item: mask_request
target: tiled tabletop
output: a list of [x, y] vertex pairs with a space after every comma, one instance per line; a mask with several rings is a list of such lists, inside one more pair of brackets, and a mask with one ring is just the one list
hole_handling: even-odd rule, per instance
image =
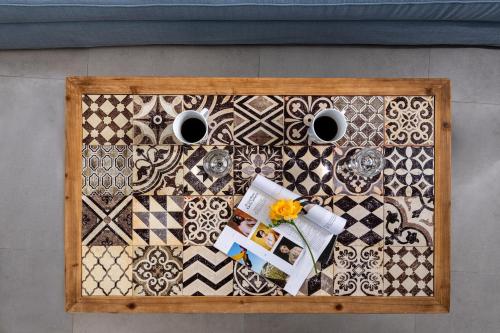
[[[294, 192], [307, 196], [347, 219], [346, 229], [337, 237], [333, 259], [322, 266], [319, 274], [310, 276], [301, 289], [300, 295], [319, 296], [433, 296], [434, 244], [434, 96], [301, 96], [83, 95], [82, 209], [81, 230], [82, 296], [165, 296], [176, 295], [196, 296], [286, 295], [282, 289], [228, 258], [212, 246], [256, 173], [282, 184]], [[176, 145], [172, 131], [173, 118], [185, 110], [206, 108], [210, 109], [208, 141], [206, 145], [186, 146]], [[342, 111], [349, 121], [346, 135], [334, 145], [316, 145], [308, 142], [306, 132], [315, 113], [332, 107]], [[387, 158], [384, 172], [371, 179], [355, 176], [346, 170], [346, 162], [361, 147], [378, 147]], [[229, 175], [214, 180], [202, 168], [203, 157], [214, 148], [227, 149], [233, 155], [234, 169]]]

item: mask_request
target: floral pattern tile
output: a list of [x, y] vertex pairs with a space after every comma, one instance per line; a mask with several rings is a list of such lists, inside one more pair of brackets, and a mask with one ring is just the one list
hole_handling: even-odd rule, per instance
[[99, 194], [100, 195], [128, 195], [132, 193], [132, 171], [133, 167], [132, 150], [132, 146], [89, 146], [85, 145], [82, 150], [82, 193], [85, 195]]
[[235, 96], [234, 101], [234, 129], [235, 143], [241, 145], [270, 145], [277, 146], [283, 144], [284, 118], [283, 111], [284, 105], [282, 96]]
[[383, 296], [383, 248], [382, 243], [372, 246], [344, 246], [338, 243], [335, 248], [334, 275], [334, 295], [339, 296]]
[[385, 153], [384, 186], [384, 192], [386, 196], [403, 196], [408, 197], [417, 196], [434, 197], [434, 147], [385, 147]]
[[[359, 147], [347, 148], [335, 148], [334, 165], [334, 180], [335, 194], [364, 195], [374, 194], [377, 195], [383, 195], [384, 191], [383, 182], [383, 177], [382, 172], [370, 178], [357, 175], [350, 171], [347, 166], [352, 157], [360, 149]], [[381, 152], [382, 152], [382, 148], [378, 148]]]
[[183, 111], [182, 96], [176, 95], [171, 96], [157, 95], [136, 95], [134, 98], [133, 107], [134, 113], [132, 123], [133, 123], [134, 137], [133, 143], [137, 145], [142, 144], [149, 145], [172, 144], [176, 142], [173, 132], [172, 124], [176, 116]]
[[282, 288], [253, 271], [245, 265], [235, 262], [233, 268], [233, 279], [234, 281], [233, 296], [282, 296], [287, 294]]
[[182, 256], [183, 250], [182, 246], [135, 246], [133, 254], [133, 296], [169, 296], [182, 294]]
[[183, 250], [183, 295], [194, 296], [207, 296], [211, 295], [226, 296], [232, 295], [233, 291], [233, 260], [225, 254], [210, 246], [186, 246]]
[[282, 172], [283, 164], [281, 147], [267, 146], [236, 146], [235, 149], [233, 162], [234, 168], [234, 178], [235, 194], [245, 194], [254, 176], [261, 175], [279, 184], [282, 184]]
[[233, 198], [230, 196], [192, 196], [184, 198], [184, 245], [213, 245], [220, 233], [228, 222], [232, 214], [233, 204]]
[[82, 296], [132, 296], [132, 246], [82, 246]]
[[434, 96], [391, 96], [385, 98], [385, 141], [386, 145], [405, 146], [409, 145], [414, 146], [432, 146], [434, 143]]
[[88, 196], [82, 195], [82, 244], [92, 246], [132, 245], [132, 197], [120, 195], [115, 196], [105, 195], [94, 195]]
[[222, 177], [216, 178], [211, 176], [206, 173], [203, 167], [203, 159], [207, 153], [215, 149], [223, 149], [229, 152], [232, 157], [234, 149], [234, 146], [184, 146], [183, 160], [184, 178], [184, 194], [189, 195], [195, 194], [204, 195], [231, 195], [234, 193], [233, 174], [232, 169], [229, 173]]
[[418, 197], [384, 197], [384, 213], [385, 245], [402, 245], [425, 246], [433, 246], [434, 234], [434, 198]]
[[283, 183], [286, 188], [302, 195], [333, 195], [333, 148], [325, 146], [285, 146], [283, 153]]
[[208, 145], [228, 145], [234, 143], [233, 130], [234, 116], [233, 101], [234, 97], [229, 95], [183, 95], [183, 104], [184, 110], [191, 110], [200, 111], [206, 108], [209, 110], [208, 123], [209, 131], [207, 141]]
[[182, 194], [183, 181], [182, 154], [182, 146], [170, 145], [159, 146], [139, 145], [135, 145], [133, 155], [134, 168], [133, 177], [133, 185], [134, 193], [164, 195], [173, 195]]
[[372, 196], [334, 196], [334, 213], [346, 219], [347, 220], [345, 228], [337, 237], [337, 241], [341, 244], [347, 246], [351, 245], [362, 246], [370, 246], [375, 245], [383, 240], [384, 230], [384, 208], [383, 197], [374, 195]]
[[385, 248], [384, 265], [384, 294], [387, 296], [433, 296], [434, 273], [433, 247], [422, 247], [388, 246]]
[[82, 127], [83, 131], [83, 144], [88, 145], [128, 145], [132, 144], [133, 136], [133, 131], [131, 122], [133, 109], [131, 95], [82, 95], [82, 101], [83, 123]]

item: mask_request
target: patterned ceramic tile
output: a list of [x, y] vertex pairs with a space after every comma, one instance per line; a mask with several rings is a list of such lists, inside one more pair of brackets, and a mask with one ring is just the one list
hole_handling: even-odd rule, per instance
[[282, 156], [282, 151], [281, 147], [267, 146], [236, 146], [235, 149], [233, 162], [234, 168], [234, 179], [235, 193], [240, 194], [245, 194], [254, 176], [258, 174], [274, 181], [279, 184], [282, 184], [282, 169], [283, 165]]
[[82, 246], [82, 296], [132, 296], [132, 246]]
[[384, 192], [386, 196], [419, 196], [432, 197], [434, 194], [434, 148], [428, 147], [385, 147], [385, 159], [386, 163], [384, 171]]
[[133, 108], [134, 112], [133, 118], [134, 138], [134, 144], [145, 144], [149, 145], [172, 144], [176, 142], [173, 132], [172, 125], [176, 116], [183, 111], [182, 96], [175, 95], [171, 96], [155, 95], [145, 96], [147, 95], [136, 95], [134, 98]]
[[182, 262], [182, 246], [135, 246], [133, 256], [133, 292], [134, 296], [161, 296], [182, 295], [182, 271], [183, 267]]
[[120, 195], [116, 196], [102, 195], [97, 195], [82, 196], [82, 245], [100, 245], [104, 246], [119, 245], [132, 245], [132, 197]]
[[[334, 165], [334, 178], [335, 194], [366, 195], [370, 194], [383, 195], [383, 176], [381, 171], [381, 173], [370, 178], [357, 175], [347, 169], [347, 164], [355, 153], [362, 148], [353, 147], [353, 148], [335, 148]], [[382, 151], [382, 147], [378, 150]]]
[[385, 97], [385, 102], [386, 106], [385, 113], [385, 141], [386, 145], [390, 145], [403, 146], [407, 145], [418, 146], [432, 146], [434, 143], [434, 96], [398, 96], [396, 97]]
[[225, 254], [212, 247], [200, 246], [191, 246], [189, 247], [184, 247], [183, 256], [183, 295], [198, 296], [206, 296], [210, 295], [229, 296], [233, 293], [233, 260]]
[[108, 195], [129, 195], [132, 191], [132, 171], [133, 167], [132, 150], [131, 146], [84, 146], [82, 152], [82, 193], [85, 195], [97, 194]]
[[314, 204], [320, 205], [328, 210], [333, 212], [333, 201], [334, 197], [332, 196], [325, 196], [318, 195], [314, 196], [305, 196], [306, 199], [310, 202]]
[[215, 178], [206, 173], [203, 167], [203, 159], [207, 153], [215, 149], [223, 149], [229, 152], [232, 157], [233, 153], [233, 146], [184, 146], [183, 166], [184, 170], [184, 194], [191, 195], [191, 194], [210, 195], [233, 195], [234, 189], [232, 171], [223, 177]]
[[302, 195], [333, 195], [333, 148], [325, 146], [285, 146], [283, 153], [283, 182], [285, 187]]
[[83, 124], [83, 144], [90, 145], [132, 145], [133, 133], [131, 121], [132, 117], [132, 97], [129, 95], [83, 95], [82, 100]]
[[233, 200], [231, 196], [193, 196], [184, 198], [184, 245], [213, 245], [221, 232], [229, 220], [232, 214]]
[[416, 197], [384, 197], [384, 203], [385, 245], [392, 245], [433, 246], [434, 232], [434, 198]]
[[184, 197], [180, 196], [167, 196], [167, 230], [166, 245], [183, 245], [183, 219], [184, 201]]
[[235, 96], [234, 103], [234, 127], [235, 143], [243, 145], [283, 145], [283, 140], [284, 121], [283, 112], [283, 98], [279, 96]]
[[299, 290], [297, 295], [310, 296], [329, 296], [333, 295], [333, 265], [329, 265], [331, 266], [321, 270], [317, 275], [312, 271]]
[[207, 142], [211, 145], [226, 145], [233, 144], [233, 117], [234, 113], [233, 106], [233, 96], [199, 95], [184, 95], [183, 100], [184, 110], [193, 110], [200, 111], [206, 108], [209, 110], [208, 125], [209, 123], [209, 132]]
[[233, 296], [282, 296], [287, 293], [282, 288], [253, 271], [245, 265], [235, 262], [233, 269], [233, 279], [234, 281]]
[[334, 278], [334, 295], [339, 296], [383, 296], [383, 250], [382, 243], [374, 246], [345, 246], [338, 244], [335, 249]]
[[385, 248], [384, 265], [384, 292], [386, 296], [433, 296], [433, 277], [434, 273], [433, 262], [433, 247], [406, 247], [388, 246]]
[[167, 146], [157, 146], [139, 145], [134, 147], [133, 159], [134, 163], [133, 182], [134, 193], [162, 195], [174, 195], [182, 193], [183, 178], [182, 159], [182, 146], [177, 146], [173, 145]]
[[338, 235], [337, 240], [341, 244], [347, 246], [351, 245], [364, 246], [368, 246], [375, 245], [383, 240], [384, 230], [383, 217], [384, 211], [383, 196], [335, 196], [334, 201], [334, 213], [346, 219], [347, 220], [345, 230]]

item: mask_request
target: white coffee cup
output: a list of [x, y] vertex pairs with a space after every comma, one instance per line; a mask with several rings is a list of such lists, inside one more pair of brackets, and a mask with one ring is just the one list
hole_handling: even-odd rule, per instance
[[[313, 119], [308, 130], [308, 135], [311, 140], [312, 141], [319, 144], [327, 144], [332, 143], [340, 139], [345, 135], [347, 128], [347, 121], [343, 113], [335, 109], [325, 109], [316, 114]], [[330, 117], [336, 122], [337, 126], [337, 132], [335, 136], [330, 140], [326, 141], [319, 137], [315, 131], [314, 127], [316, 120], [321, 117]]]
[[[207, 139], [208, 133], [208, 119], [209, 109], [205, 108], [199, 112], [194, 110], [187, 110], [180, 113], [175, 117], [173, 124], [173, 131], [174, 135], [179, 142], [190, 145], [191, 144], [198, 144], [203, 142]], [[202, 138], [195, 142], [191, 142], [184, 138], [181, 132], [181, 128], [185, 121], [192, 118], [196, 118], [203, 122], [205, 128], [205, 132], [202, 137]]]

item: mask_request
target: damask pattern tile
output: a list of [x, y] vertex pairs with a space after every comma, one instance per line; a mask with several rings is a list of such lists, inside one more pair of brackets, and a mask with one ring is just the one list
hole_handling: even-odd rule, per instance
[[[374, 194], [378, 195], [382, 195], [384, 190], [383, 183], [383, 177], [382, 172], [370, 178], [357, 175], [348, 169], [347, 165], [355, 153], [361, 149], [357, 147], [347, 148], [343, 147], [341, 148], [335, 148], [334, 165], [334, 177], [335, 194], [364, 195]], [[378, 148], [379, 149], [382, 153], [382, 148]]]
[[331, 265], [326, 268], [321, 270], [318, 274], [315, 274], [313, 270], [301, 287], [297, 295], [308, 296], [329, 296], [333, 295], [333, 265]]
[[384, 204], [385, 243], [385, 245], [392, 245], [433, 246], [434, 232], [434, 198], [418, 197], [384, 197]]
[[233, 153], [233, 146], [184, 146], [183, 164], [184, 174], [184, 194], [189, 195], [193, 194], [206, 195], [232, 195], [234, 192], [234, 188], [232, 171], [222, 177], [216, 178], [211, 176], [206, 173], [203, 167], [203, 159], [207, 153], [215, 149], [223, 149], [229, 152], [232, 157]]
[[229, 220], [232, 214], [233, 204], [233, 198], [230, 196], [192, 196], [184, 198], [184, 245], [213, 245], [221, 232]]
[[384, 230], [384, 225], [383, 221], [384, 215], [384, 208], [383, 197], [374, 195], [372, 196], [334, 196], [334, 213], [346, 219], [347, 220], [345, 230], [338, 235], [337, 240], [340, 244], [347, 246], [351, 245], [362, 246], [368, 246], [375, 245], [383, 240]]
[[432, 197], [434, 194], [434, 148], [428, 147], [385, 147], [385, 154], [384, 185], [384, 191], [386, 196], [407, 196], [405, 197], [419, 196]]
[[282, 288], [253, 271], [245, 265], [235, 262], [233, 268], [233, 279], [234, 281], [233, 296], [283, 296], [287, 294]]
[[235, 143], [241, 145], [271, 145], [275, 146], [283, 144], [284, 119], [283, 110], [284, 107], [283, 98], [279, 96], [235, 96], [234, 103], [234, 127]]
[[209, 130], [207, 141], [208, 145], [228, 145], [233, 144], [234, 140], [233, 133], [234, 111], [233, 106], [233, 96], [225, 95], [183, 95], [183, 104], [184, 110], [193, 110], [200, 111], [206, 108], [209, 110], [208, 122]]
[[283, 183], [286, 188], [302, 195], [333, 195], [333, 148], [325, 146], [285, 146], [283, 153]]
[[172, 124], [176, 116], [183, 111], [182, 96], [176, 95], [135, 95], [133, 104], [134, 116], [133, 114], [134, 144], [158, 145], [163, 144], [174, 144], [176, 141], [173, 132]]
[[160, 146], [138, 145], [134, 147], [133, 159], [134, 163], [133, 182], [134, 193], [162, 195], [174, 195], [182, 193], [183, 181], [182, 156], [182, 146], [171, 145], [167, 146]]
[[383, 248], [382, 243], [372, 246], [344, 246], [338, 243], [335, 248], [334, 275], [334, 295], [339, 296], [383, 296]]
[[129, 195], [132, 191], [132, 171], [133, 167], [132, 150], [131, 146], [89, 146], [85, 145], [82, 150], [82, 194], [87, 195], [97, 194], [104, 195]]
[[236, 146], [235, 149], [233, 162], [234, 168], [234, 178], [235, 194], [245, 194], [254, 176], [261, 175], [279, 184], [282, 184], [282, 169], [283, 165], [282, 156], [282, 151], [281, 147], [267, 146]]
[[115, 196], [105, 195], [97, 195], [86, 196], [82, 196], [82, 245], [98, 245], [102, 246], [121, 245], [132, 245], [132, 197], [120, 195]]
[[432, 146], [434, 143], [434, 96], [390, 96], [392, 97], [385, 97], [386, 110], [385, 108], [385, 141], [386, 145], [406, 146], [406, 145], [417, 146]]
[[83, 144], [88, 145], [128, 145], [132, 144], [133, 136], [133, 131], [131, 122], [133, 109], [132, 96], [128, 95], [82, 95], [83, 130]]
[[210, 246], [189, 246], [184, 248], [183, 253], [183, 295], [196, 296], [206, 296], [210, 295], [229, 296], [233, 293], [233, 260], [225, 254]]
[[132, 246], [82, 246], [82, 296], [132, 296]]
[[434, 271], [433, 247], [408, 247], [388, 246], [385, 248], [384, 265], [384, 292], [386, 296], [433, 296]]
[[161, 296], [182, 295], [182, 271], [183, 267], [182, 260], [182, 254], [183, 250], [182, 246], [135, 246], [133, 256], [133, 296]]

